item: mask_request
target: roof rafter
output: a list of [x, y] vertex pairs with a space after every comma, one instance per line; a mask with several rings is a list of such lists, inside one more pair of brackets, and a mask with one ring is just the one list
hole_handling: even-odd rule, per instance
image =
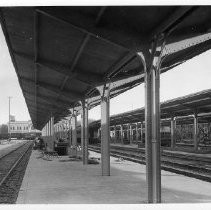
[[73, 91], [60, 91], [60, 89], [59, 88], [54, 86], [55, 85], [46, 84], [48, 83], [39, 82], [37, 85], [42, 88], [47, 89], [45, 90], [49, 90], [57, 94], [66, 98], [71, 102], [75, 101], [76, 99], [80, 100], [83, 96], [83, 95]]
[[122, 68], [124, 66], [129, 63], [138, 56], [133, 52], [127, 51], [127, 53], [126, 53], [117, 60], [107, 72], [105, 76], [104, 74], [104, 78], [110, 78], [115, 76], [115, 74], [117, 74]]
[[[87, 72], [76, 70], [78, 71], [72, 72], [70, 70], [70, 66], [69, 66], [59, 63], [52, 61], [48, 61], [43, 59], [39, 57], [39, 58], [36, 62], [36, 64], [42, 67], [44, 67], [50, 70], [52, 70], [61, 74], [69, 77], [68, 79], [70, 80], [75, 78], [76, 79], [88, 85], [93, 85], [92, 83], [98, 82], [99, 81], [103, 79], [102, 75], [91, 72]], [[21, 52], [14, 51], [14, 54], [21, 57], [27, 60], [34, 62], [34, 57]]]
[[83, 32], [81, 33], [89, 34], [91, 36], [101, 40], [105, 42], [106, 43], [110, 44], [119, 48], [121, 48], [125, 50], [125, 49], [127, 50], [129, 49], [123, 46], [113, 42], [107, 39], [101, 37], [93, 33], [88, 31], [85, 29], [75, 25], [65, 20], [55, 16], [56, 15], [53, 15], [48, 12], [44, 11], [40, 9], [37, 9], [37, 13], [38, 12], [50, 18], [63, 23], [67, 24], [72, 27], [79, 31]]
[[[48, 96], [49, 97], [44, 96], [40, 94], [37, 94], [37, 97], [40, 101], [40, 99], [47, 102], [52, 104], [52, 103], [57, 106], [60, 106], [61, 108], [66, 107], [70, 107], [71, 105], [69, 101], [67, 100], [61, 100], [61, 99], [56, 101], [56, 104], [55, 102], [56, 98]], [[32, 92], [27, 91], [29, 90], [24, 90], [23, 88], [23, 92], [26, 94], [26, 98], [28, 93], [29, 97], [31, 96]]]
[[[41, 106], [40, 107], [46, 108], [51, 107], [49, 108], [53, 110], [57, 110], [62, 107], [49, 103], [45, 102], [37, 102], [37, 107]], [[34, 103], [34, 101], [30, 99], [27, 99], [28, 103], [30, 103], [32, 106]]]
[[45, 109], [41, 110], [36, 110], [36, 108], [31, 106], [29, 110], [30, 110], [30, 112], [34, 114], [38, 113], [42, 114], [48, 112], [46, 113], [50, 112], [48, 113], [52, 112], [48, 109], [44, 110]]
[[[80, 99], [84, 96], [83, 95], [77, 92], [73, 91], [64, 91], [63, 89], [62, 93], [59, 88], [51, 84], [49, 84], [44, 82], [40, 82], [36, 84], [37, 86], [51, 91], [59, 95], [60, 94], [65, 97], [72, 102], [73, 101], [76, 99]], [[21, 77], [22, 80], [26, 82], [33, 83], [34, 83], [34, 81], [30, 79], [23, 77]]]
[[99, 11], [96, 18], [95, 23], [95, 24], [97, 27], [100, 23], [102, 17], [105, 12], [105, 11], [107, 7], [108, 6], [102, 6]]
[[[70, 71], [70, 73], [77, 71], [75, 70], [75, 66], [76, 66], [79, 59], [89, 39], [90, 35], [88, 34], [87, 33], [83, 40], [78, 50], [79, 51], [77, 51], [72, 64], [69, 71]], [[66, 76], [63, 81], [60, 87], [60, 88], [62, 91], [68, 79], [70, 78], [69, 75], [66, 75]]]
[[152, 31], [151, 36], [152, 38], [156, 35], [163, 33], [171, 33], [178, 25], [178, 24], [182, 22], [184, 18], [185, 18], [196, 9], [196, 7], [188, 6], [181, 6], [173, 13], [163, 21], [162, 22], [159, 26]]

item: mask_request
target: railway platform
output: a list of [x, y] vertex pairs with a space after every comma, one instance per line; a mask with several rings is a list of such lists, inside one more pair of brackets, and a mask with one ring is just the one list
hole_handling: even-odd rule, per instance
[[[48, 159], [41, 158], [41, 152], [34, 150], [31, 155], [17, 200], [17, 204], [91, 204], [143, 204], [147, 203], [147, 197], [146, 193], [147, 189], [146, 180], [146, 169], [144, 165], [112, 157], [111, 158], [111, 176], [101, 176], [101, 168], [100, 164], [95, 164], [83, 165], [81, 161], [71, 161], [68, 156]], [[162, 170], [162, 203], [211, 203], [211, 183]], [[90, 157], [100, 158], [100, 154], [94, 152], [90, 152]]]

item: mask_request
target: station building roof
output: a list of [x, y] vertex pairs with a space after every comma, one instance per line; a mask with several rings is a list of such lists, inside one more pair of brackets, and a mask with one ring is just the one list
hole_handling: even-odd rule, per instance
[[[165, 125], [169, 124], [169, 120], [173, 117], [177, 117], [177, 123], [182, 123], [193, 124], [193, 117], [190, 116], [196, 114], [197, 112], [197, 114], [199, 118], [199, 122], [204, 123], [210, 122], [211, 124], [211, 89], [209, 89], [192, 94], [181, 97], [166, 101], [160, 104], [161, 110], [161, 122], [164, 126]], [[110, 118], [110, 125], [118, 125], [132, 123], [140, 122], [144, 122], [145, 118], [145, 111], [144, 107], [142, 108], [131, 111], [122, 113], [121, 114], [113, 115]], [[92, 122], [90, 125], [91, 127], [100, 126], [100, 120], [99, 120]]]
[[144, 67], [137, 54], [149, 49], [150, 44], [154, 37], [159, 35], [168, 33], [170, 35], [166, 39], [166, 45], [161, 68], [162, 73], [180, 64], [205, 51], [210, 49], [211, 45], [211, 37], [210, 33], [211, 25], [211, 6], [113, 6], [103, 7], [97, 6], [51, 7], [1, 7], [0, 15], [1, 23], [10, 53], [19, 81], [33, 124], [37, 129], [41, 129], [53, 114], [56, 122], [70, 113], [70, 108], [79, 106], [78, 102], [82, 99], [90, 99], [91, 107], [100, 103], [100, 97], [96, 87], [103, 85], [109, 81], [112, 83], [111, 98], [115, 96], [143, 82], [144, 82]]

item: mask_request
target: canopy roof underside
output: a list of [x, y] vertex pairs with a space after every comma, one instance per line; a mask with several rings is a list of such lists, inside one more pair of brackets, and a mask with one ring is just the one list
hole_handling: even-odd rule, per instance
[[161, 67], [161, 73], [162, 73], [211, 48], [210, 34], [211, 16], [211, 7], [207, 6], [194, 7], [164, 6], [117, 6], [115, 7], [84, 6], [80, 7], [2, 7], [0, 13], [2, 26], [9, 50], [32, 121], [35, 128], [41, 129], [53, 114], [56, 122], [70, 113], [70, 108], [79, 106], [79, 101], [85, 98], [89, 99], [92, 108], [100, 103], [100, 97], [96, 87], [103, 85], [109, 81], [113, 84], [111, 91], [111, 98], [115, 96], [143, 82], [144, 82], [144, 67], [137, 54], [149, 49], [150, 44], [154, 36], [159, 34], [166, 33], [170, 34], [166, 40], [166, 45], [164, 54], [165, 58]]

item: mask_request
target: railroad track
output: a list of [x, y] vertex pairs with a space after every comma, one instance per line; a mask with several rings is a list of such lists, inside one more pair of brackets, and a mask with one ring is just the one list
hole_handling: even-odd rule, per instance
[[[172, 172], [199, 179], [205, 181], [211, 182], [211, 158], [209, 159], [204, 159], [206, 158], [192, 156], [187, 153], [181, 154], [171, 153], [167, 151], [163, 151], [161, 157], [161, 169]], [[142, 148], [132, 148], [117, 146], [111, 146], [110, 148], [110, 152], [111, 156], [124, 158], [123, 159], [131, 161], [142, 164], [146, 164], [145, 159], [145, 150]], [[92, 151], [100, 153], [100, 146], [98, 145], [89, 145], [89, 150]]]
[[16, 148], [12, 151], [11, 151], [0, 158], [0, 203], [9, 204], [15, 203], [17, 198], [18, 194], [22, 181], [28, 161], [31, 154], [33, 143], [32, 141], [27, 141], [27, 142]]

